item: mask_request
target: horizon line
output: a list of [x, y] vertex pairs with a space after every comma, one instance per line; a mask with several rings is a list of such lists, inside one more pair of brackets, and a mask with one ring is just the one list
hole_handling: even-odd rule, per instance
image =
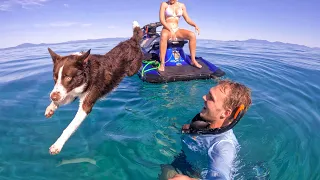
[[[61, 44], [70, 43], [78, 41], [87, 41], [100, 40], [105, 39], [130, 38], [130, 36], [128, 37], [107, 37], [103, 38], [89, 39], [83, 39], [73, 40], [58, 42], [51, 42], [33, 43], [27, 42], [19, 44], [15, 46], [4, 47], [0, 48], [0, 50], [16, 48], [19, 46], [26, 44], [31, 44], [36, 46], [39, 45], [46, 44], [50, 45]], [[271, 41], [263, 39], [257, 39], [251, 38], [244, 40], [222, 40], [210, 39], [204, 38], [200, 38], [196, 40], [207, 40], [220, 41], [224, 42], [233, 41], [244, 41], [253, 40], [262, 41], [266, 41], [270, 43], [281, 43], [291, 45], [297, 45], [306, 47], [314, 49], [320, 49], [320, 47], [315, 46], [313, 47], [306, 45], [291, 43], [279, 41]]]

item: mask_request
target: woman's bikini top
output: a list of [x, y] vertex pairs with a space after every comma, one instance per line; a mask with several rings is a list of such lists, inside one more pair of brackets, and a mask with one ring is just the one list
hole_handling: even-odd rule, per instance
[[180, 4], [178, 4], [179, 8], [178, 9], [177, 8], [178, 12], [177, 14], [176, 11], [173, 7], [172, 9], [172, 5], [168, 5], [168, 6], [165, 11], [165, 17], [168, 18], [178, 18], [178, 19], [182, 16], [183, 12], [182, 7], [181, 8]]

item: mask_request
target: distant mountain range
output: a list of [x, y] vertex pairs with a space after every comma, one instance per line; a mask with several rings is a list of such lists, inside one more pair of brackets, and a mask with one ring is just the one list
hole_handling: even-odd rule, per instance
[[266, 44], [272, 44], [276, 45], [289, 46], [301, 48], [306, 48], [319, 49], [320, 51], [320, 47], [310, 47], [303, 45], [296, 44], [290, 43], [279, 42], [279, 41], [272, 42], [265, 40], [251, 39], [247, 39], [249, 40], [238, 41], [240, 40], [228, 41], [229, 42], [242, 42], [251, 43]]
[[[93, 42], [98, 42], [110, 40], [123, 40], [128, 38], [120, 38], [116, 37], [118, 38], [108, 38], [94, 39], [80, 40], [70, 41], [58, 43], [43, 43], [39, 44], [25, 43], [18, 45], [14, 47], [4, 48], [0, 49], [1, 50], [5, 50], [19, 48], [33, 47], [42, 46], [46, 46], [64, 44], [76, 43]], [[241, 40], [226, 41], [229, 42], [240, 42], [251, 43], [268, 44], [281, 45], [286, 46], [290, 46], [300, 48], [309, 48], [316, 49], [320, 50], [320, 47], [310, 47], [303, 45], [294, 44], [290, 43], [286, 43], [277, 41], [276, 42], [272, 42], [265, 40], [252, 39], [248, 39], [249, 40]]]
[[0, 50], [6, 50], [20, 48], [34, 47], [43, 46], [47, 46], [63, 44], [79, 43], [92, 42], [98, 42], [110, 40], [123, 40], [128, 38], [120, 38], [116, 37], [118, 38], [107, 38], [95, 39], [79, 40], [70, 41], [58, 43], [43, 43], [37, 44], [29, 43], [25, 43], [12, 47], [4, 48], [0, 48]]

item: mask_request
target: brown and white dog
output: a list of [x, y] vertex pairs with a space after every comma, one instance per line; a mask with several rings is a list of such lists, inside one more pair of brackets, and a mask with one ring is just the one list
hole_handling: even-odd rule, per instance
[[58, 55], [49, 48], [48, 49], [53, 61], [53, 76], [55, 84], [50, 96], [52, 103], [46, 108], [45, 115], [48, 118], [52, 116], [59, 106], [73, 102], [75, 98], [79, 98], [79, 108], [73, 120], [63, 132], [53, 145], [49, 149], [50, 154], [54, 155], [60, 153], [61, 150], [66, 142], [77, 129], [91, 111], [96, 101], [100, 98], [106, 95], [115, 88], [116, 88], [125, 76], [132, 76], [137, 73], [142, 64], [143, 54], [140, 48], [140, 42], [143, 34], [138, 24], [135, 20], [133, 23], [133, 35], [130, 39], [120, 43], [106, 54], [102, 55], [90, 54], [90, 50], [84, 53], [75, 54], [64, 56]]

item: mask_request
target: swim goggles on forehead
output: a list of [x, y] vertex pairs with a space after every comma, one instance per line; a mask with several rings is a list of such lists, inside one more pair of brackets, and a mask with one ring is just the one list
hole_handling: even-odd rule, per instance
[[219, 128], [211, 129], [210, 127], [210, 123], [200, 117], [200, 113], [195, 116], [192, 120], [190, 124], [185, 124], [182, 128], [182, 133], [193, 134], [219, 134], [227, 131], [231, 129], [238, 123], [245, 113], [245, 107], [242, 103], [237, 109], [234, 114], [233, 117], [233, 121], [227, 126], [226, 126]]

